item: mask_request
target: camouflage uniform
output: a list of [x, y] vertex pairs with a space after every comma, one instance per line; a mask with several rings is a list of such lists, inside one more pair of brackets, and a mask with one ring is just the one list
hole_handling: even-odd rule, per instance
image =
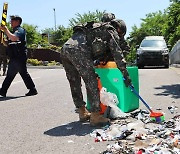
[[118, 67], [121, 71], [127, 75], [126, 67], [125, 65], [122, 51], [117, 44], [120, 40], [119, 36], [116, 30], [108, 23], [104, 24], [100, 23], [89, 23], [84, 26], [78, 26], [74, 27], [74, 33], [72, 37], [63, 45], [61, 52], [61, 57], [62, 63], [66, 72], [66, 76], [69, 81], [71, 89], [72, 97], [76, 107], [79, 108], [87, 104], [83, 101], [83, 97], [81, 89], [81, 76], [83, 80], [84, 80], [87, 92], [87, 96], [91, 106], [91, 112], [98, 112], [100, 109], [100, 105], [99, 107], [100, 101], [98, 87], [93, 61], [99, 57], [103, 56], [106, 51], [111, 52]]
[[112, 13], [104, 13], [101, 19], [102, 22], [109, 22], [114, 19], [115, 19], [115, 15]]
[[7, 65], [7, 60], [6, 47], [2, 44], [0, 44], [0, 69], [1, 71], [1, 66], [3, 63], [3, 74], [4, 76], [6, 71]]

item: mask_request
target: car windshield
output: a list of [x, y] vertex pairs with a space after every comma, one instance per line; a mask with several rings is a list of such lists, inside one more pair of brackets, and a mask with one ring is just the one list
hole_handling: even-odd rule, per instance
[[165, 41], [163, 40], [145, 40], [141, 43], [141, 47], [166, 47]]

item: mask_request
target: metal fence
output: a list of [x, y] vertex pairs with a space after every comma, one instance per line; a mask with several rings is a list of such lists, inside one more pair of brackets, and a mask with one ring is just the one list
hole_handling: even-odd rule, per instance
[[170, 53], [169, 54], [170, 60], [170, 64], [180, 64], [180, 40], [178, 40], [178, 41], [172, 49]]

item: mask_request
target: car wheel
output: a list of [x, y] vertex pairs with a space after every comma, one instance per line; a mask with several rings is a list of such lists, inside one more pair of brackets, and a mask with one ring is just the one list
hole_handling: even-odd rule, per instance
[[141, 69], [145, 67], [142, 65], [137, 65], [139, 69]]
[[163, 67], [168, 68], [169, 68], [169, 65], [166, 65]]

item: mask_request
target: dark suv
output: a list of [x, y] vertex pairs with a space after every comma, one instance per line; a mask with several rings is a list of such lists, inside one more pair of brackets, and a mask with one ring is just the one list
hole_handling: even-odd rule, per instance
[[143, 68], [145, 66], [164, 66], [165, 68], [169, 68], [169, 52], [165, 41], [163, 36], [146, 36], [142, 41], [139, 48], [137, 50], [136, 59], [138, 68]]

